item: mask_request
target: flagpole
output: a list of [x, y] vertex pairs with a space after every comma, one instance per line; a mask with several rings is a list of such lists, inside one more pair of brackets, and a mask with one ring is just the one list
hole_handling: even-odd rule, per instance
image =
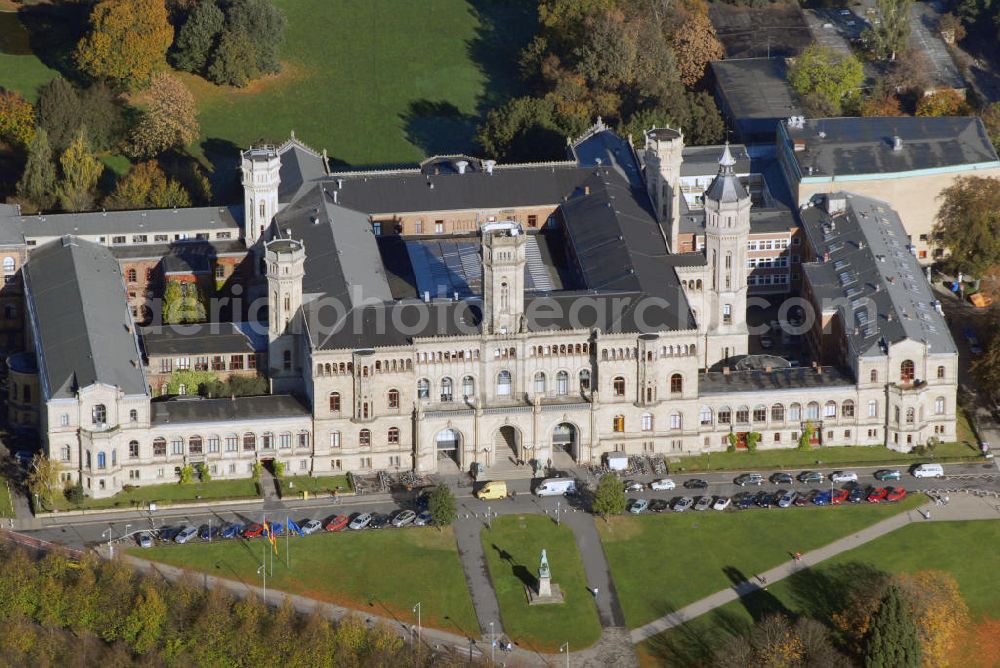
[[288, 553], [290, 536], [289, 538], [290, 530], [290, 523], [289, 518], [286, 514], [286, 525], [285, 529], [286, 541], [286, 568], [290, 567], [289, 566], [289, 555]]

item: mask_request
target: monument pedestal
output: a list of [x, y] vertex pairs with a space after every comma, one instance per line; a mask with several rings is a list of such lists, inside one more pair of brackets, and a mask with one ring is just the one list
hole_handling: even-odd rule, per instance
[[545, 576], [539, 578], [539, 583], [537, 591], [526, 585], [525, 588], [527, 594], [529, 605], [560, 604], [564, 602], [564, 597], [559, 585], [551, 583], [550, 577]]

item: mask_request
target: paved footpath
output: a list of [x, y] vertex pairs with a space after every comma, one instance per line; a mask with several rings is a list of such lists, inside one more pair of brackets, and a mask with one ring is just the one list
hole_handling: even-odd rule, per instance
[[[946, 506], [938, 506], [932, 503], [910, 511], [896, 515], [818, 549], [804, 554], [800, 562], [790, 560], [761, 574], [769, 584], [782, 580], [811, 565], [816, 564], [887, 534], [912, 522], [995, 519], [1000, 519], [1000, 503], [994, 498], [981, 498], [964, 494], [953, 494]], [[631, 631], [632, 643], [639, 643], [676, 626], [683, 624], [718, 607], [759, 590], [762, 586], [756, 581], [746, 581], [716, 593]]]

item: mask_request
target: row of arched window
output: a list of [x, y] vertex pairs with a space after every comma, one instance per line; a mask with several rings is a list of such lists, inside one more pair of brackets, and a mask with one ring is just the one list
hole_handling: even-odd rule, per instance
[[[241, 435], [236, 433], [230, 433], [221, 438], [217, 433], [204, 438], [200, 435], [194, 435], [186, 438], [182, 436], [172, 436], [169, 441], [166, 437], [158, 436], [152, 440], [153, 457], [168, 456], [168, 444], [170, 455], [199, 455], [207, 453], [232, 452], [250, 452], [259, 449], [265, 450], [293, 448], [307, 448], [310, 444], [310, 433], [306, 430], [301, 430], [296, 433], [288, 432], [275, 433], [268, 431], [259, 435], [253, 432], [245, 432]], [[139, 441], [130, 441], [129, 446], [131, 458], [139, 457]]]
[[[915, 381], [915, 363], [908, 359], [901, 362], [900, 366], [899, 381], [903, 384], [909, 384]], [[936, 379], [941, 380], [946, 379], [946, 367], [940, 364], [936, 369]], [[871, 369], [869, 373], [869, 381], [872, 383], [878, 383], [878, 369]]]
[[681, 283], [684, 288], [690, 290], [697, 290], [699, 291], [703, 289], [703, 283], [701, 278], [696, 280], [692, 279], [693, 280], [682, 280]]
[[589, 351], [589, 343], [578, 343], [576, 344], [563, 344], [555, 345], [535, 346], [531, 348], [532, 354], [536, 356], [563, 355], [570, 354], [587, 354]]
[[[358, 443], [360, 447], [371, 447], [373, 443], [372, 430], [365, 428], [358, 431]], [[390, 427], [386, 433], [386, 441], [388, 445], [399, 445], [400, 441], [400, 429], [396, 427]], [[332, 448], [337, 448], [341, 447], [341, 433], [338, 431], [330, 432], [330, 444]]]

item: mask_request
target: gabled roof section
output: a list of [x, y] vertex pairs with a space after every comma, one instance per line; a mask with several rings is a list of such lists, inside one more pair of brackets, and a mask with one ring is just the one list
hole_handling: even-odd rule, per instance
[[912, 250], [905, 230], [897, 214], [886, 202], [852, 194], [834, 193], [819, 203], [825, 206], [808, 206], [801, 213], [803, 228], [819, 261], [802, 265], [816, 299], [840, 315], [848, 342], [857, 354], [867, 356], [887, 354], [888, 346], [907, 339], [926, 343], [929, 354], [955, 354], [957, 350], [937, 301]]
[[40, 362], [42, 389], [45, 398], [72, 397], [77, 390], [98, 383], [117, 387], [127, 395], [146, 394], [146, 389], [134, 326], [125, 296], [125, 288], [118, 262], [106, 247], [72, 237], [66, 237], [35, 249], [23, 270], [30, 318], [34, 333], [36, 353]]
[[281, 160], [279, 192], [279, 203], [285, 203], [292, 201], [301, 191], [322, 179], [328, 175], [325, 157], [296, 139], [293, 134], [291, 138], [278, 148], [277, 152]]

